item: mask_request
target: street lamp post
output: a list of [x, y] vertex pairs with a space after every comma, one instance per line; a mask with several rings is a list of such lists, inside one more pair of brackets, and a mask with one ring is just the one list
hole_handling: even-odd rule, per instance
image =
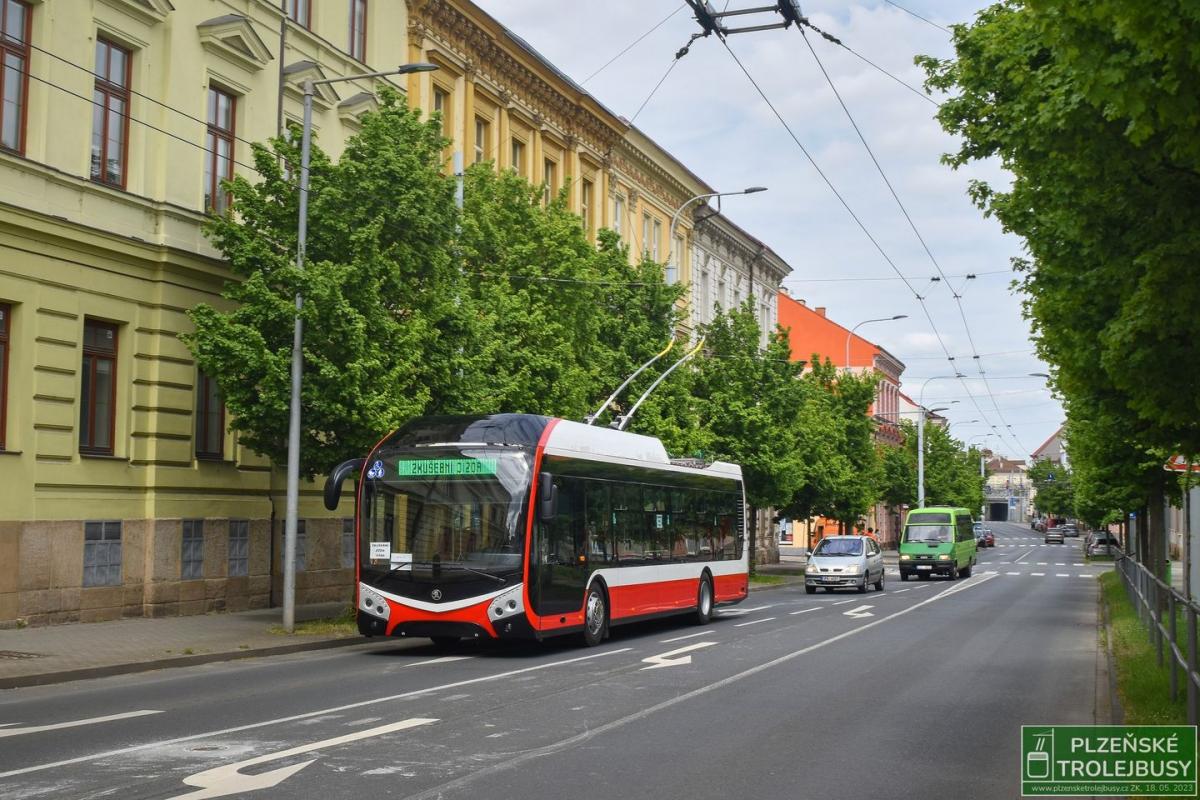
[[[291, 390], [288, 446], [284, 549], [283, 626], [288, 633], [294, 631], [295, 613], [295, 561], [298, 521], [298, 508], [303, 330], [301, 314], [303, 306], [303, 295], [296, 291], [291, 370]], [[341, 82], [399, 75], [439, 69], [435, 64], [416, 63], [401, 66], [392, 70], [357, 75], [305, 81], [303, 85], [303, 116], [299, 194], [298, 233], [296, 265], [299, 271], [303, 271], [306, 252], [307, 216], [313, 99], [316, 86]]]
[[846, 338], [844, 367], [848, 370], [850, 366], [850, 344], [855, 331], [860, 327], [866, 324], [879, 322], [894, 321], [908, 318], [902, 314], [884, 318], [877, 318], [865, 320], [857, 324], [850, 329]]
[[924, 472], [924, 424], [927, 411], [923, 405], [923, 396], [926, 386], [932, 381], [940, 379], [952, 379], [966, 377], [959, 372], [954, 375], [933, 376], [927, 379], [922, 385], [918, 399], [918, 507], [924, 507], [925, 501]]
[[[685, 201], [673, 214], [668, 233], [668, 250], [666, 262], [670, 270], [670, 262], [674, 255], [675, 231], [681, 214], [693, 203], [699, 200], [705, 200], [715, 197], [719, 199], [724, 196], [743, 195], [767, 191], [767, 187], [759, 186], [753, 186], [742, 190], [733, 192], [713, 192], [700, 194], [692, 197]], [[667, 282], [674, 283], [674, 279]]]

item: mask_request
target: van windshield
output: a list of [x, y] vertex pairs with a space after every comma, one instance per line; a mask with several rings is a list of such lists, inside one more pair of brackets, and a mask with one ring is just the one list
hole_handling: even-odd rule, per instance
[[954, 529], [948, 525], [929, 525], [925, 524], [915, 525], [910, 523], [905, 532], [905, 541], [912, 543], [920, 542], [931, 543], [945, 543], [953, 541]]
[[862, 541], [855, 539], [824, 539], [818, 546], [812, 555], [817, 556], [857, 556], [862, 554]]

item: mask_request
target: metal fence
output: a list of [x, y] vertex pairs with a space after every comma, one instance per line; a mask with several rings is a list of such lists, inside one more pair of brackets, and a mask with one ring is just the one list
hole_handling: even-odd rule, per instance
[[[1197, 619], [1200, 614], [1200, 607], [1155, 575], [1141, 563], [1124, 554], [1118, 554], [1116, 565], [1130, 600], [1134, 604], [1156, 650], [1159, 667], [1169, 664], [1171, 700], [1177, 702], [1180, 695], [1180, 677], [1185, 681], [1187, 724], [1195, 725], [1200, 714], [1200, 674], [1197, 670]], [[1179, 626], [1181, 614], [1186, 634], [1185, 650], [1179, 647]]]

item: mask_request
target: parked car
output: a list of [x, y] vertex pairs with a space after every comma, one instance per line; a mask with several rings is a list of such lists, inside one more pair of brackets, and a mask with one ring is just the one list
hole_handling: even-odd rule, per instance
[[1055, 526], [1047, 529], [1044, 535], [1044, 543], [1049, 544], [1053, 543], [1060, 544], [1064, 544], [1064, 536], [1062, 527]]
[[973, 531], [976, 541], [977, 547], [986, 547], [985, 534], [985, 529], [983, 523], [978, 521], [973, 523]]
[[1045, 519], [1039, 519], [1035, 521], [1034, 526], [1035, 530], [1041, 533], [1045, 533], [1047, 530], [1047, 523]]
[[1086, 553], [1089, 557], [1097, 555], [1111, 555], [1115, 549], [1119, 548], [1119, 541], [1114, 535], [1106, 531], [1098, 531], [1090, 534], [1086, 542]]
[[814, 594], [820, 586], [830, 593], [836, 588], [854, 588], [864, 593], [869, 585], [873, 585], [877, 591], [882, 591], [884, 586], [884, 566], [881, 549], [873, 538], [865, 535], [843, 535], [823, 538], [809, 558], [805, 571], [805, 589], [807, 594]]
[[1067, 523], [1061, 526], [1062, 530], [1064, 536], [1078, 537], [1080, 535], [1077, 524], [1073, 523]]

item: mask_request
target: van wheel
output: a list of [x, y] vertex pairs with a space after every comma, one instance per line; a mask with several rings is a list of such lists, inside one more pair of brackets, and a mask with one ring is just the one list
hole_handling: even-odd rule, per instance
[[956, 563], [951, 566], [949, 574], [949, 579], [952, 581], [957, 581], [959, 578], [959, 570]]
[[713, 591], [711, 581], [707, 575], [701, 577], [698, 593], [696, 616], [696, 623], [702, 625], [708, 624], [712, 618], [713, 604]]
[[608, 610], [604, 594], [597, 584], [593, 583], [587, 594], [585, 604], [585, 615], [583, 637], [586, 646], [596, 646], [602, 642], [608, 626]]
[[970, 578], [973, 570], [973, 565], [969, 565], [961, 571], [961, 576], [964, 578]]

